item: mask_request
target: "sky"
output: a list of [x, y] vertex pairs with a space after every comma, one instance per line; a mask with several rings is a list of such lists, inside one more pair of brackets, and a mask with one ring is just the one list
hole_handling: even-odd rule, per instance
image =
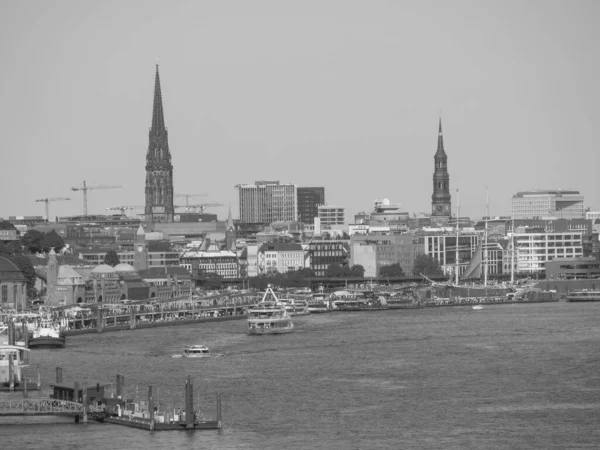
[[144, 204], [145, 162], [152, 111], [155, 64], [159, 63], [165, 116], [174, 171], [175, 193], [206, 194], [200, 201], [222, 203], [222, 207], [206, 209], [226, 219], [229, 205], [238, 218], [237, 185], [266, 179], [306, 186], [324, 186], [327, 204], [345, 206], [349, 223], [356, 212], [372, 210], [374, 200], [386, 197], [410, 213], [430, 212], [438, 121], [442, 117], [454, 214], [460, 189], [460, 215], [484, 216], [487, 187], [491, 216], [510, 215], [512, 193], [530, 189], [578, 189], [585, 197], [585, 206], [600, 211], [598, 172], [600, 101], [599, 2], [594, 0], [410, 1], [356, 0], [90, 1], [0, 1], [0, 128], [2, 132], [0, 217], [45, 214], [44, 204], [34, 200], [47, 197], [70, 197], [50, 204], [51, 217], [83, 214], [83, 192], [70, 190], [85, 180], [90, 185], [121, 185], [119, 189], [89, 190], [88, 214], [106, 214], [106, 208]]

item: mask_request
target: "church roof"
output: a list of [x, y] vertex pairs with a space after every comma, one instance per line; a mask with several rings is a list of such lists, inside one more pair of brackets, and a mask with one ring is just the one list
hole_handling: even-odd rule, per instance
[[69, 266], [59, 266], [59, 269], [57, 279], [57, 285], [80, 285], [84, 284], [84, 280], [80, 273], [79, 273]]
[[26, 281], [26, 280], [21, 271], [12, 261], [7, 258], [0, 256], [0, 281], [17, 281], [22, 282]]
[[139, 236], [144, 235], [145, 235], [145, 232], [143, 227], [140, 223], [140, 225], [138, 229], [136, 234]]

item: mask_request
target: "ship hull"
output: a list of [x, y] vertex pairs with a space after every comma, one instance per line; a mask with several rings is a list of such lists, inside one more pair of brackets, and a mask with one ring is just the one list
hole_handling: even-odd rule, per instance
[[30, 338], [28, 342], [28, 347], [32, 349], [35, 348], [65, 348], [65, 340], [66, 342], [65, 336], [61, 336], [56, 338], [50, 337]]

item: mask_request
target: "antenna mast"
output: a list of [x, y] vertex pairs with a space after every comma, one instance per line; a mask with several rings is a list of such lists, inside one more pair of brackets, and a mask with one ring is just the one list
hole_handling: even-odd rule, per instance
[[455, 262], [455, 282], [457, 286], [459, 282], [459, 228], [460, 206], [460, 193], [457, 187], [457, 206], [456, 229], [456, 239]]

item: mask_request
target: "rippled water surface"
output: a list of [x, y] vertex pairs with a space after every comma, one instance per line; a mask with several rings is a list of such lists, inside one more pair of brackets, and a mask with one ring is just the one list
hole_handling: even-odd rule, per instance
[[[65, 350], [32, 350], [30, 363], [40, 365], [45, 384], [54, 381], [55, 367], [63, 367], [65, 384], [87, 376], [90, 382], [113, 383], [117, 372], [125, 376], [127, 396], [144, 396], [148, 385], [153, 385], [161, 403], [178, 401], [187, 375], [191, 375], [208, 416], [214, 411], [214, 392], [222, 392], [224, 429], [217, 431], [177, 432], [152, 432], [100, 423], [80, 424], [0, 425], [0, 439], [15, 448], [61, 449], [65, 448], [126, 449], [131, 448], [286, 449], [473, 449], [496, 448], [500, 449], [599, 448], [600, 437], [600, 304], [545, 304], [485, 306], [480, 312], [464, 307], [321, 314], [295, 318], [296, 332], [277, 336], [246, 336], [244, 320], [69, 337]], [[186, 344], [205, 343], [215, 352], [227, 353], [225, 357], [193, 360], [173, 357]]]

